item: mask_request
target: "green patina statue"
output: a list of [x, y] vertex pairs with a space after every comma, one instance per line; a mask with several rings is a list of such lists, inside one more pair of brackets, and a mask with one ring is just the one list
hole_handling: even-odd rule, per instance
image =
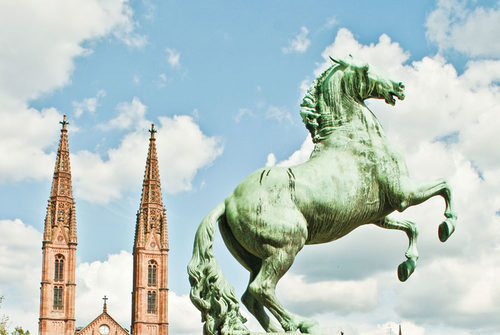
[[[439, 239], [443, 242], [454, 232], [457, 217], [452, 208], [451, 191], [446, 181], [420, 183], [410, 179], [403, 157], [387, 140], [380, 124], [363, 101], [370, 98], [384, 99], [387, 104], [395, 105], [395, 98], [404, 99], [404, 84], [385, 78], [367, 64], [357, 64], [352, 60], [333, 60], [333, 65], [321, 74], [308, 90], [301, 106], [301, 115], [316, 145], [308, 162], [292, 167], [267, 167], [256, 171], [248, 177], [220, 204], [204, 218], [196, 234], [192, 259], [188, 266], [192, 302], [201, 311], [205, 335], [248, 334], [234, 291], [224, 277], [214, 257], [212, 246], [217, 222], [226, 245], [232, 254], [250, 273], [249, 285], [242, 297], [242, 302], [267, 332], [298, 331], [310, 334], [321, 334], [318, 323], [290, 312], [282, 306], [275, 296], [275, 288], [279, 280], [291, 266], [297, 253], [307, 244], [327, 243], [342, 237], [359, 226], [371, 223], [383, 228], [403, 230], [409, 238], [409, 246], [405, 255], [407, 260], [400, 264], [397, 271], [400, 281], [406, 281], [414, 270], [418, 256], [416, 244], [417, 228], [413, 222], [387, 217], [391, 212], [404, 210], [410, 206], [417, 205], [436, 195], [442, 196], [447, 204], [443, 215], [447, 218], [438, 228]], [[273, 314], [280, 326], [271, 321], [264, 308]]]

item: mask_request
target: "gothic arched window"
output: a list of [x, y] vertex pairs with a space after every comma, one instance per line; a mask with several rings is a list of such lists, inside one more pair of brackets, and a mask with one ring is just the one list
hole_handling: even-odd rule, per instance
[[59, 209], [58, 212], [58, 222], [64, 222], [64, 209]]
[[55, 256], [54, 271], [54, 281], [63, 281], [63, 277], [64, 261], [64, 256], [63, 256], [59, 254]]
[[151, 260], [148, 263], [148, 286], [156, 286], [157, 284], [157, 264], [155, 261]]
[[156, 292], [154, 291], [148, 291], [147, 311], [149, 313], [155, 314], [156, 312]]
[[63, 306], [63, 290], [62, 286], [54, 286], [53, 297], [53, 308], [57, 310], [62, 310]]

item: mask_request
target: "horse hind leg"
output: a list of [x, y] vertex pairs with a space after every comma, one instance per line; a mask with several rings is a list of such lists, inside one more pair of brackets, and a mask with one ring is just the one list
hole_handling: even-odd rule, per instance
[[[272, 322], [266, 312], [263, 305], [251, 294], [249, 287], [248, 286], [241, 299], [243, 303], [247, 309], [258, 321], [266, 332], [278, 332], [282, 331], [282, 328]], [[256, 273], [252, 271], [250, 277], [249, 285], [255, 278]]]
[[408, 179], [401, 181], [400, 198], [403, 199], [398, 207], [398, 211], [402, 211], [411, 206], [417, 205], [425, 201], [434, 196], [441, 195], [445, 201], [446, 207], [444, 212], [445, 220], [439, 226], [438, 231], [438, 235], [441, 242], [445, 242], [452, 234], [454, 232], [457, 218], [455, 211], [453, 210], [452, 193], [448, 183], [444, 180], [440, 180], [436, 182], [418, 184]]
[[279, 280], [286, 272], [292, 264], [296, 254], [300, 249], [292, 250], [281, 249], [267, 258], [263, 260], [261, 268], [255, 279], [249, 285], [249, 292], [261, 302], [276, 318], [280, 323], [284, 330], [288, 332], [294, 332], [298, 330], [302, 333], [315, 334], [321, 334], [319, 326], [316, 321], [299, 316], [287, 310], [280, 304], [275, 295], [275, 291], [276, 285]]
[[[261, 260], [244, 249], [241, 245], [235, 238], [224, 217], [221, 217], [219, 224], [219, 228], [224, 241], [230, 252], [250, 273], [250, 279], [249, 284], [254, 280], [261, 267]], [[280, 332], [281, 328], [272, 322], [266, 312], [263, 305], [251, 294], [249, 289], [247, 288], [241, 299], [242, 302], [250, 313], [256, 318], [266, 332]]]
[[409, 241], [409, 245], [407, 250], [405, 254], [407, 260], [398, 266], [398, 276], [399, 280], [403, 282], [407, 280], [414, 271], [416, 267], [416, 263], [418, 258], [418, 252], [416, 244], [418, 233], [417, 228], [414, 222], [409, 221], [405, 220], [399, 220], [388, 217], [385, 218], [374, 224], [382, 228], [402, 230], [407, 234]]

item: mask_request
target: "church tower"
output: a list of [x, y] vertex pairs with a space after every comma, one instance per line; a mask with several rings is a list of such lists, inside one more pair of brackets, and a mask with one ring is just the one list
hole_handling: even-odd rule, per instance
[[50, 196], [48, 202], [42, 245], [42, 274], [40, 302], [39, 335], [75, 335], [75, 267], [77, 242], [75, 208], [75, 202], [72, 195], [71, 173], [69, 157], [66, 114], [64, 117], [61, 132]]
[[141, 202], [137, 215], [135, 237], [133, 251], [133, 278], [131, 335], [168, 335], [168, 253], [169, 249], [167, 231], [166, 210], [162, 203], [162, 198], [157, 155], [156, 148], [155, 129], [152, 125], [143, 184]]

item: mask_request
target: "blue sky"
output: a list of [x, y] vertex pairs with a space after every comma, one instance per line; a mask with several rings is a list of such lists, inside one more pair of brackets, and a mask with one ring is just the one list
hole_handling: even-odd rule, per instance
[[[443, 205], [439, 198], [401, 215], [420, 223], [420, 266], [406, 284], [397, 282], [396, 267], [404, 259], [405, 235], [365, 226], [331, 245], [305, 247], [282, 284], [282, 293], [291, 288], [311, 294], [281, 295], [288, 307], [319, 320], [327, 333], [343, 330], [348, 334], [385, 334], [399, 322], [413, 334], [496, 334], [500, 328], [498, 313], [500, 249], [498, 242], [500, 168], [498, 123], [500, 110], [500, 3], [496, 1], [313, 1], [198, 1], [52, 0], [41, 3], [0, 2], [0, 123], [0, 251], [0, 295], [5, 296], [1, 311], [11, 317], [11, 326], [22, 325], [36, 332], [38, 313], [41, 233], [50, 186], [62, 115], [67, 113], [70, 123], [69, 139], [78, 229], [77, 325], [85, 325], [99, 313], [103, 294], [110, 296], [110, 312], [123, 325], [129, 328], [132, 241], [143, 176], [150, 122], [157, 124], [159, 164], [171, 246], [169, 262], [170, 316], [173, 334], [199, 334], [199, 316], [186, 298], [189, 289], [186, 273], [195, 230], [206, 213], [226, 197], [245, 176], [263, 165], [300, 163], [312, 149], [298, 112], [304, 89], [328, 63], [328, 56], [344, 57], [351, 53], [355, 58], [372, 63], [405, 83], [408, 98], [392, 107], [380, 102], [369, 103], [390, 137], [405, 155], [411, 174], [420, 179], [448, 178], [455, 190], [460, 219], [455, 236], [442, 246], [435, 236]], [[241, 295], [248, 279], [245, 270], [232, 259], [218, 237], [215, 248], [224, 272]]]

